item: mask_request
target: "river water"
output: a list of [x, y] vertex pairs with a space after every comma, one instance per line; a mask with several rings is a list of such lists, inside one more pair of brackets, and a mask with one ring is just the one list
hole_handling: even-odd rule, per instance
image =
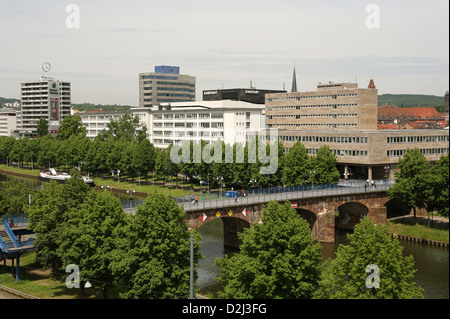
[[[403, 247], [403, 254], [406, 256], [413, 255], [417, 271], [415, 275], [416, 283], [424, 289], [424, 295], [426, 299], [449, 299], [449, 249], [444, 247], [437, 247], [424, 244], [401, 240], [400, 243]], [[216, 292], [221, 289], [221, 283], [214, 279], [219, 276], [219, 268], [213, 264], [217, 257], [223, 257], [227, 254], [233, 254], [237, 252], [228, 252], [224, 250], [223, 243], [223, 227], [221, 219], [217, 219], [209, 222], [199, 228], [198, 232], [202, 234], [201, 252], [204, 257], [200, 262], [197, 283], [200, 295], [202, 292], [210, 296], [217, 297]], [[334, 243], [322, 243], [322, 254], [324, 259], [331, 258], [335, 258], [335, 253], [339, 245], [348, 243], [345, 232], [337, 231]]]
[[[413, 255], [417, 271], [415, 275], [416, 283], [424, 289], [424, 295], [426, 299], [449, 299], [449, 248], [432, 246], [424, 244], [401, 240], [400, 243], [404, 248], [403, 252], [405, 256]], [[204, 257], [199, 264], [197, 285], [199, 289], [199, 293], [203, 293], [217, 297], [217, 291], [221, 289], [221, 285], [216, 279], [219, 275], [219, 268], [213, 264], [217, 258], [236, 253], [234, 252], [225, 251], [223, 244], [223, 224], [219, 218], [200, 227], [198, 231], [202, 236], [201, 249], [201, 253]], [[339, 244], [347, 244], [346, 232], [337, 232], [334, 243], [322, 243], [322, 254], [325, 259], [334, 257]], [[38, 188], [42, 185], [37, 179], [23, 178], [18, 178], [32, 188]], [[115, 194], [122, 200], [126, 200], [126, 194]], [[0, 174], [0, 181], [8, 179], [8, 176]]]

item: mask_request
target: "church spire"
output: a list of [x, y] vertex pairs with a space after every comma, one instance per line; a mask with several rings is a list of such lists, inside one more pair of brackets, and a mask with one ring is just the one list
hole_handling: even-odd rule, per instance
[[297, 92], [297, 85], [296, 78], [295, 65], [294, 68], [293, 75], [292, 84], [292, 88], [291, 92]]

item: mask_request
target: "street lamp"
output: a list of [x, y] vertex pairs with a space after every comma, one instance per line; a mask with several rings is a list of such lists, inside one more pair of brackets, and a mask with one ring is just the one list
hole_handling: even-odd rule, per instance
[[385, 174], [386, 185], [388, 182], [388, 176], [390, 168], [389, 166], [384, 166]]
[[220, 198], [222, 195], [222, 190], [223, 180], [223, 176], [220, 176], [215, 179], [217, 179], [220, 186]]
[[312, 191], [313, 189], [313, 182], [315, 171], [316, 170], [310, 170], [310, 174], [312, 178]]

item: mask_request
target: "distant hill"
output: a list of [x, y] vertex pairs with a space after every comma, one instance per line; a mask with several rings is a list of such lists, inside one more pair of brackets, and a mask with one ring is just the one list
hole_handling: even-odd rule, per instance
[[19, 99], [11, 98], [6, 98], [0, 97], [0, 107], [3, 107], [5, 103], [9, 103], [20, 102], [20, 100]]
[[378, 106], [389, 104], [395, 105], [399, 107], [434, 107], [438, 110], [443, 107], [445, 103], [444, 96], [425, 95], [415, 94], [383, 94], [378, 96]]
[[[413, 94], [383, 94], [378, 96], [378, 106], [388, 104], [392, 104], [401, 107], [427, 107], [431, 106], [436, 108], [439, 112], [443, 112], [444, 102], [444, 96]], [[81, 111], [92, 111], [96, 110], [111, 111], [126, 111], [134, 106], [126, 105], [106, 105], [87, 103], [83, 103], [79, 104], [72, 104], [72, 107]], [[4, 103], [19, 102], [21, 101], [18, 99], [0, 97], [0, 107], [4, 107]]]
[[77, 109], [80, 111], [96, 111], [100, 110], [105, 111], [125, 111], [129, 110], [132, 106], [126, 105], [116, 105], [118, 104], [110, 105], [93, 104], [89, 103], [83, 103], [81, 104], [72, 104], [72, 108]]

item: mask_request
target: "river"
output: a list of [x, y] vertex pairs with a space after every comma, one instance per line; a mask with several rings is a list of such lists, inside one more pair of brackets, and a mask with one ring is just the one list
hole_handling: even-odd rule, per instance
[[[449, 249], [444, 247], [439, 247], [402, 240], [400, 242], [404, 248], [403, 252], [405, 256], [413, 255], [417, 271], [415, 275], [416, 283], [424, 289], [424, 295], [426, 299], [449, 299]], [[220, 283], [216, 279], [219, 275], [219, 269], [214, 264], [215, 259], [236, 252], [228, 252], [224, 250], [223, 241], [223, 227], [221, 219], [218, 219], [207, 223], [197, 230], [202, 235], [201, 252], [204, 257], [199, 264], [197, 285], [200, 293], [207, 293], [216, 296], [217, 291], [221, 289]], [[347, 244], [346, 234], [343, 232], [337, 232], [335, 243], [322, 243], [322, 254], [325, 259], [335, 257], [335, 253], [339, 244]], [[37, 179], [23, 178], [18, 178], [32, 188], [39, 188], [41, 184]], [[116, 193], [116, 196], [122, 200], [126, 200], [126, 194]], [[8, 175], [0, 174], [0, 181], [8, 179]]]
[[[449, 249], [444, 247], [431, 246], [425, 244], [412, 242], [404, 240], [400, 240], [400, 244], [404, 247], [403, 252], [405, 256], [413, 255], [417, 271], [415, 275], [416, 283], [424, 289], [424, 295], [426, 299], [449, 299]], [[217, 220], [209, 222], [199, 228], [198, 232], [202, 234], [201, 252], [204, 258], [200, 261], [197, 284], [199, 289], [199, 293], [216, 296], [216, 292], [221, 289], [221, 283], [215, 280], [219, 275], [219, 268], [214, 265], [215, 258], [222, 257], [229, 253], [233, 254], [236, 252], [225, 252], [223, 245], [223, 226], [221, 220]], [[346, 233], [338, 231], [334, 243], [322, 243], [322, 254], [325, 259], [334, 257], [339, 244], [348, 244]]]

